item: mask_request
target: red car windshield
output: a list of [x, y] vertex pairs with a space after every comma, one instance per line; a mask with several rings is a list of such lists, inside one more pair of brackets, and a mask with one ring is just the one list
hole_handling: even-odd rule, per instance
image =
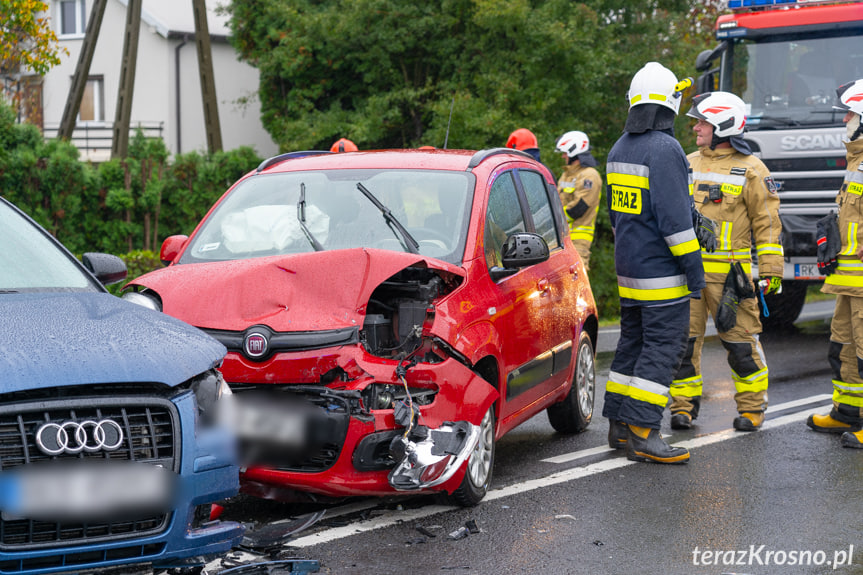
[[361, 183], [416, 241], [419, 254], [459, 265], [462, 259], [471, 206], [474, 177], [464, 172], [424, 170], [326, 170], [255, 175], [241, 182], [218, 206], [193, 237], [179, 263], [221, 261], [328, 250], [365, 247], [409, 252], [408, 239], [358, 187]]

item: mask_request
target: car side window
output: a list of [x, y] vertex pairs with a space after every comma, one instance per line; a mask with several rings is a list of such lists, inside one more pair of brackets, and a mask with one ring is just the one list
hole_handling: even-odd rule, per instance
[[519, 201], [512, 173], [506, 172], [497, 177], [491, 187], [485, 221], [484, 240], [484, 248], [486, 261], [489, 268], [502, 267], [501, 256], [501, 249], [509, 234], [526, 231], [526, 227]]
[[536, 172], [521, 170], [519, 174], [533, 220], [535, 232], [543, 237], [551, 250], [560, 246], [554, 214], [551, 206], [544, 178]]

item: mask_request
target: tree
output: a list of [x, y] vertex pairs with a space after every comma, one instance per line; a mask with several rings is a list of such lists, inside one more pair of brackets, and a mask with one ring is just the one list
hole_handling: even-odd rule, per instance
[[20, 69], [27, 70], [43, 76], [51, 67], [60, 63], [60, 53], [69, 54], [65, 48], [59, 47], [57, 37], [49, 25], [49, 19], [43, 15], [47, 10], [47, 5], [39, 0], [3, 0], [0, 4], [0, 71], [7, 74]]

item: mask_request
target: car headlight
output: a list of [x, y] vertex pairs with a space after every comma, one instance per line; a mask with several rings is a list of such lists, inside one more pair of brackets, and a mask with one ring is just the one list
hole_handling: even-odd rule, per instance
[[162, 308], [161, 301], [145, 292], [135, 292], [131, 291], [123, 294], [122, 299], [129, 301], [155, 311], [161, 312]]
[[219, 401], [228, 396], [232, 395], [232, 391], [219, 371], [212, 370], [200, 375], [192, 380], [190, 386], [196, 397], [199, 419], [203, 424], [211, 424], [217, 422], [219, 417]]

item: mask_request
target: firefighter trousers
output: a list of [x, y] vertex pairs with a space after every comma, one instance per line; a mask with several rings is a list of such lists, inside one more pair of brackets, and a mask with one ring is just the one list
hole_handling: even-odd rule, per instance
[[832, 418], [854, 425], [863, 423], [863, 297], [858, 297], [839, 294], [836, 298], [835, 309], [831, 324], [831, 333], [828, 356], [833, 372], [833, 407], [831, 414]]
[[664, 411], [669, 398], [668, 389], [686, 348], [690, 302], [688, 298], [683, 301], [663, 306], [621, 306], [620, 337], [610, 370], [604, 398], [603, 417], [638, 426], [659, 429]]
[[[727, 353], [727, 361], [731, 369], [736, 392], [735, 397], [738, 412], [764, 412], [767, 407], [768, 369], [758, 335], [762, 330], [756, 298], [741, 299], [737, 310], [735, 326], [728, 331], [719, 333], [720, 340]], [[701, 293], [701, 299], [692, 299], [690, 311], [689, 341], [680, 367], [671, 386], [671, 413], [686, 412], [694, 419], [699, 413], [703, 385], [701, 358], [708, 313], [715, 319], [719, 302], [722, 296], [723, 283], [708, 283]]]

